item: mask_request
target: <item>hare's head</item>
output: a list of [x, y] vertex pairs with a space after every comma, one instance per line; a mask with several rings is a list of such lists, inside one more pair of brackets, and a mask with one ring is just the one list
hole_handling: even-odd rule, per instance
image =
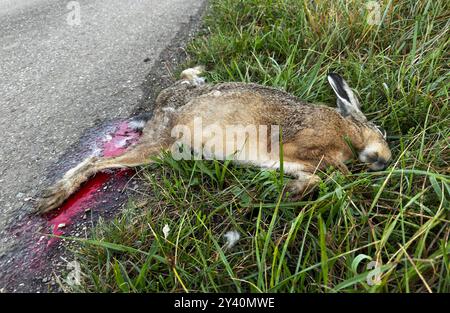
[[371, 122], [367, 120], [366, 116], [362, 113], [358, 99], [344, 79], [336, 73], [328, 73], [328, 80], [337, 96], [337, 110], [344, 118], [348, 119], [358, 126], [363, 139], [363, 143], [358, 152], [359, 160], [364, 163], [368, 164], [369, 169], [375, 171], [385, 169], [391, 158], [391, 153], [386, 138], [386, 132], [382, 129]]

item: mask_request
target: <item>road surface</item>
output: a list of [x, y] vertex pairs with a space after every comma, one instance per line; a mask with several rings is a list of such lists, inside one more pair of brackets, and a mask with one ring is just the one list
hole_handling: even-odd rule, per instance
[[44, 187], [44, 180], [51, 168], [68, 147], [75, 143], [82, 133], [98, 121], [128, 116], [142, 100], [143, 92], [141, 87], [146, 75], [158, 60], [158, 56], [170, 43], [181, 27], [185, 27], [192, 17], [197, 18], [202, 8], [204, 0], [93, 0], [68, 1], [46, 0], [0, 0], [0, 206], [0, 233], [9, 218], [15, 215], [31, 197]]

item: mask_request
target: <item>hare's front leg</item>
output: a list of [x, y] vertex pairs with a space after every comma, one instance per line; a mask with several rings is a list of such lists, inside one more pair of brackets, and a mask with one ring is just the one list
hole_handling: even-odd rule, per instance
[[[283, 161], [283, 170], [287, 175], [297, 178], [288, 183], [287, 187], [290, 192], [292, 196], [301, 197], [312, 191], [320, 180], [320, 177], [314, 174], [315, 167], [305, 162], [297, 161], [296, 162], [290, 161]], [[264, 161], [262, 162], [255, 162], [255, 166], [256, 165], [262, 168], [280, 169], [280, 161]]]
[[295, 174], [296, 179], [289, 182], [287, 186], [288, 190], [292, 196], [300, 198], [312, 191], [320, 181], [320, 177], [312, 173], [304, 172], [300, 171]]

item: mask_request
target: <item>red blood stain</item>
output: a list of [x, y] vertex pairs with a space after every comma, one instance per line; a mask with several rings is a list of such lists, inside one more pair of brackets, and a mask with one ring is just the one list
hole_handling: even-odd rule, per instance
[[120, 155], [125, 151], [130, 144], [136, 142], [140, 135], [139, 133], [134, 130], [129, 128], [128, 122], [122, 122], [118, 127], [117, 131], [113, 134], [111, 140], [105, 142], [103, 146], [103, 156], [108, 157], [112, 157]]
[[[89, 209], [99, 202], [101, 197], [98, 196], [102, 189], [103, 185], [112, 179], [113, 177], [118, 178], [130, 174], [131, 170], [120, 170], [113, 173], [101, 172], [97, 174], [81, 186], [79, 190], [74, 194], [61, 206], [59, 210], [48, 215], [48, 219], [47, 223], [51, 228], [53, 234], [59, 236], [64, 234], [63, 228], [73, 223], [74, 220], [79, 217], [88, 209]], [[130, 128], [128, 122], [123, 122], [118, 125], [115, 132], [109, 136], [107, 140], [102, 143], [101, 149], [103, 157], [112, 157], [120, 155], [126, 150], [129, 145], [137, 141], [141, 134]], [[47, 247], [56, 242], [58, 238], [54, 237], [47, 242]], [[121, 186], [114, 186], [116, 189], [124, 186], [124, 180], [122, 180]]]

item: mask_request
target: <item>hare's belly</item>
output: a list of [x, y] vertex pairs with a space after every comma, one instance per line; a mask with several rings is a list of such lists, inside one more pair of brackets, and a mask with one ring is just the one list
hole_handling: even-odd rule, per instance
[[182, 150], [186, 153], [194, 152], [197, 159], [237, 160], [247, 162], [261, 162], [277, 158], [279, 154], [279, 130], [263, 125], [252, 125], [227, 124], [219, 120], [205, 124], [201, 118], [195, 117], [188, 125], [176, 125], [172, 130], [171, 136], [175, 139], [175, 147], [179, 147], [183, 146], [188, 149]]

